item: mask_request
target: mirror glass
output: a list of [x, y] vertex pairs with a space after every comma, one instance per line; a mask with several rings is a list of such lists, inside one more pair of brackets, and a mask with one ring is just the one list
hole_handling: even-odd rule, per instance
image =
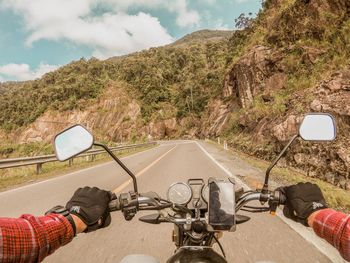
[[304, 118], [299, 131], [300, 136], [305, 140], [316, 141], [333, 141], [336, 137], [336, 127], [334, 119], [332, 115], [326, 114], [307, 114]]
[[69, 159], [91, 148], [93, 144], [93, 137], [85, 128], [80, 125], [76, 125], [67, 129], [59, 134], [55, 137], [54, 144], [56, 156], [59, 161], [64, 161]]

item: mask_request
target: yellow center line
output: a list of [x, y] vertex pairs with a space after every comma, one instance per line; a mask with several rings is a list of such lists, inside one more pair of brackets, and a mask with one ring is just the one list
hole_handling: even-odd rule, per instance
[[[143, 169], [135, 175], [136, 178], [141, 176], [142, 175], [148, 170], [162, 159], [173, 150], [178, 146], [176, 145], [157, 159], [154, 161], [149, 165]], [[116, 193], [120, 192], [130, 184], [132, 183], [132, 179], [130, 179], [126, 181], [117, 188], [112, 191]]]

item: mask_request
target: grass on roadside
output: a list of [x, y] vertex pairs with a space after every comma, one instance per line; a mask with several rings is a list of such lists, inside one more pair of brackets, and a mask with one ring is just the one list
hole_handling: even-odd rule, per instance
[[[42, 172], [40, 174], [36, 174], [36, 165], [0, 170], [0, 191], [4, 191], [21, 185], [38, 181], [42, 181], [50, 178], [62, 175], [79, 170], [97, 165], [103, 163], [113, 160], [106, 154], [96, 155], [96, 158], [94, 162], [89, 161], [84, 157], [74, 159], [73, 165], [69, 166], [68, 162], [54, 162], [43, 164], [42, 168]], [[153, 148], [155, 146], [146, 147], [140, 148], [136, 150], [126, 151], [121, 152], [116, 155], [120, 158], [143, 151], [149, 149]]]
[[[330, 207], [341, 211], [350, 212], [350, 191], [344, 190], [322, 180], [316, 178], [312, 178], [305, 175], [291, 168], [275, 167], [271, 173], [271, 180], [273, 180], [281, 183], [281, 185], [291, 184], [295, 184], [299, 182], [310, 182], [318, 185], [321, 189]], [[266, 170], [270, 164], [269, 162], [262, 160], [240, 153], [236, 152], [243, 159], [252, 165], [263, 170]]]
[[[316, 178], [312, 178], [305, 175], [298, 171], [297, 171], [290, 167], [276, 167], [271, 171], [270, 179], [274, 181], [282, 186], [284, 185], [295, 184], [299, 182], [309, 182], [317, 184], [321, 189], [326, 199], [329, 206], [335, 209], [348, 213], [350, 212], [350, 191], [344, 190], [322, 180]], [[263, 160], [239, 151], [230, 149], [246, 162], [259, 169], [263, 171], [267, 169], [270, 164], [270, 162]], [[212, 143], [219, 146], [217, 143], [210, 141]]]

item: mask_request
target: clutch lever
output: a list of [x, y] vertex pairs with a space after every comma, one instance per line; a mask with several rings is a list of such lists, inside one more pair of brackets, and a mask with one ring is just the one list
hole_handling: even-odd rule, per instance
[[159, 200], [161, 199], [159, 195], [155, 192], [151, 191], [151, 192], [144, 193], [139, 196], [141, 196], [150, 198], [155, 200]]

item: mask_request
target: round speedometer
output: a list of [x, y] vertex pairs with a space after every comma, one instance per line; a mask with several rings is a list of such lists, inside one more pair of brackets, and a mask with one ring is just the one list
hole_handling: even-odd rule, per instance
[[192, 191], [189, 185], [185, 183], [179, 182], [181, 183], [176, 183], [171, 185], [168, 190], [167, 195], [168, 200], [172, 202], [180, 205], [184, 205], [188, 203], [191, 200], [192, 196]]

